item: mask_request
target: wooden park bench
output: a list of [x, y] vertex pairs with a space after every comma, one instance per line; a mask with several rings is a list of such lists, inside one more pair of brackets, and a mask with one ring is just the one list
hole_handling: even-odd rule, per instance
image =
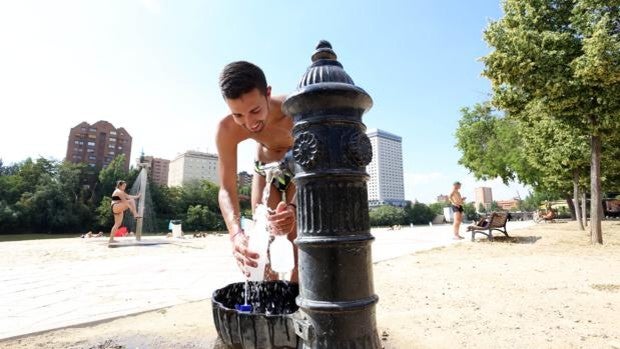
[[484, 226], [479, 226], [475, 224], [468, 226], [467, 230], [471, 232], [471, 241], [474, 241], [475, 234], [479, 233], [487, 236], [490, 241], [493, 241], [493, 236], [492, 231], [496, 230], [502, 233], [507, 237], [511, 237], [507, 234], [506, 225], [508, 218], [508, 212], [493, 212], [487, 221], [489, 223]]

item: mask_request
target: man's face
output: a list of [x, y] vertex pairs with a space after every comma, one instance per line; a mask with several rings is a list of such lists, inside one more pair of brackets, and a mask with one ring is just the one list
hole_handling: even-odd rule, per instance
[[271, 89], [268, 85], [266, 95], [264, 95], [256, 88], [236, 99], [225, 99], [231, 111], [235, 123], [245, 128], [250, 132], [255, 133], [261, 132], [266, 123], [269, 112], [269, 98]]

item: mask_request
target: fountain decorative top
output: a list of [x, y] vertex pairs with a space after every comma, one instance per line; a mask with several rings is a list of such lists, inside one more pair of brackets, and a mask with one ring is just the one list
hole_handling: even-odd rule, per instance
[[317, 109], [343, 108], [352, 108], [366, 112], [372, 105], [372, 99], [363, 89], [355, 85], [352, 79], [344, 69], [341, 63], [337, 60], [337, 56], [329, 42], [322, 39], [317, 45], [315, 51], [311, 57], [312, 63], [301, 78], [296, 91], [287, 98], [282, 107], [284, 112], [288, 115], [295, 115]]
[[309, 85], [327, 82], [339, 82], [347, 84], [354, 85], [353, 81], [343, 68], [342, 64], [337, 60], [337, 56], [329, 42], [325, 40], [321, 40], [317, 45], [314, 53], [311, 58], [312, 64], [302, 77], [297, 87], [299, 89]]

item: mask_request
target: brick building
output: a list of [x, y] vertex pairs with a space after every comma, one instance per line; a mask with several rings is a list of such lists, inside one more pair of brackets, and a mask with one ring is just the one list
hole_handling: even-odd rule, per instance
[[125, 154], [125, 162], [124, 166], [125, 170], [129, 169], [130, 158], [132, 142], [132, 137], [123, 127], [115, 128], [111, 123], [102, 120], [90, 125], [85, 121], [70, 129], [65, 160], [70, 162], [77, 163], [85, 163], [94, 168], [100, 169], [106, 166], [117, 156], [121, 154]]
[[153, 183], [160, 185], [167, 186], [168, 184], [168, 180], [169, 168], [170, 160], [165, 159], [161, 158], [157, 158], [152, 156], [144, 156], [135, 160], [138, 165], [142, 161], [148, 164], [147, 167], [148, 175], [151, 179]]

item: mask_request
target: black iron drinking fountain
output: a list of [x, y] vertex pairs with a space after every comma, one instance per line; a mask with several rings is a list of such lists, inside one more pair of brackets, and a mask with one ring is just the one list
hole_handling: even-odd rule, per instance
[[380, 344], [376, 329], [375, 308], [378, 298], [374, 291], [372, 271], [371, 244], [374, 238], [370, 233], [368, 210], [367, 182], [368, 176], [365, 169], [372, 159], [371, 143], [365, 133], [366, 128], [361, 120], [362, 116], [372, 105], [372, 99], [364, 90], [356, 86], [339, 62], [329, 42], [320, 41], [312, 57], [312, 63], [301, 79], [296, 91], [285, 100], [282, 109], [294, 119], [294, 142], [293, 151], [297, 207], [297, 236], [299, 275], [299, 294], [294, 311], [290, 302], [297, 290], [292, 284], [260, 283], [276, 292], [282, 292], [279, 296], [269, 296], [269, 300], [279, 299], [283, 303], [270, 310], [261, 307], [264, 300], [258, 295], [257, 306], [251, 314], [235, 310], [234, 306], [243, 302], [243, 283], [230, 285], [213, 293], [213, 309], [215, 322], [220, 338], [232, 348], [279, 348], [284, 339], [295, 333], [299, 340], [287, 342], [302, 349], [344, 348], [349, 349], [379, 349]]

